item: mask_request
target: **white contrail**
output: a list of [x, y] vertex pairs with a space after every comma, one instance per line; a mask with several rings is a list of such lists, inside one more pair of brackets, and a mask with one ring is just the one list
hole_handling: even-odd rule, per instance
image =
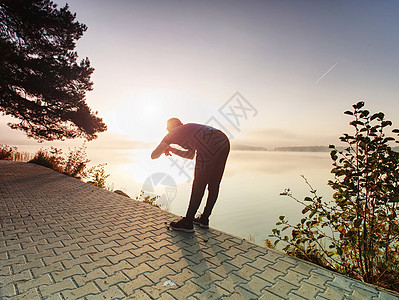
[[336, 63], [326, 71], [317, 81], [316, 80], [314, 84], [316, 84], [324, 77], [338, 64]]

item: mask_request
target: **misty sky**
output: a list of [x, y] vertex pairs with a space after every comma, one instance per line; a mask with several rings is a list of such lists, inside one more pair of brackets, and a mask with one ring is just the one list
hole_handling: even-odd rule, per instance
[[[268, 147], [296, 145], [326, 145], [337, 142], [339, 136], [350, 129], [348, 123], [350, 119], [342, 113], [359, 100], [363, 100], [372, 112], [383, 111], [395, 126], [399, 128], [399, 17], [399, 1], [172, 1], [69, 0], [70, 11], [77, 13], [77, 20], [87, 25], [88, 29], [76, 46], [80, 58], [88, 57], [95, 69], [93, 76], [94, 90], [87, 95], [88, 105], [102, 117], [110, 130], [93, 143], [100, 145], [137, 147], [146, 143], [157, 144], [165, 134], [166, 119], [177, 116], [184, 122], [204, 123], [213, 118], [229, 131], [237, 143]], [[234, 127], [221, 114], [221, 109], [237, 91], [252, 109], [245, 118], [241, 117], [239, 126]], [[0, 127], [1, 143], [12, 144], [36, 143], [26, 139], [23, 133], [9, 129], [5, 124], [9, 119], [2, 116]], [[61, 7], [66, 1], [56, 0]]]

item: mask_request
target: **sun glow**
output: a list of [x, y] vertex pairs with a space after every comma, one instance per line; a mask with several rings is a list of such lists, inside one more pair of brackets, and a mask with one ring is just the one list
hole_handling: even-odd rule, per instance
[[176, 102], [172, 97], [168, 97], [166, 93], [148, 92], [142, 92], [140, 93], [133, 93], [130, 95], [123, 97], [124, 98], [119, 105], [110, 109], [106, 120], [110, 131], [125, 135], [133, 140], [137, 140], [145, 142], [159, 142], [162, 137], [166, 134], [166, 120], [174, 116], [173, 107], [176, 107]]

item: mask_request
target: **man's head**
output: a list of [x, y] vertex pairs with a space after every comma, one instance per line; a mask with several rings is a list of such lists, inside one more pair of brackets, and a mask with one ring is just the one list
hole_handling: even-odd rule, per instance
[[177, 118], [172, 118], [167, 121], [167, 129], [169, 132], [175, 128], [184, 124]]

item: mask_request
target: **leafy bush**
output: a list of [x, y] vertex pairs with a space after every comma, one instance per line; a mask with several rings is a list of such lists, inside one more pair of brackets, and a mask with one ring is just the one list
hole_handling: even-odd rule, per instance
[[0, 144], [0, 160], [7, 160], [11, 159], [11, 154], [12, 156], [13, 149], [15, 149], [15, 147], [11, 147], [6, 145]]
[[70, 176], [80, 178], [80, 176], [84, 176], [84, 172], [87, 164], [90, 160], [87, 159], [86, 154], [86, 147], [84, 143], [79, 149], [72, 150], [71, 149], [66, 159], [63, 155], [62, 150], [51, 146], [50, 150], [46, 149], [40, 149], [35, 155], [33, 159], [28, 162], [33, 163], [47, 167]]
[[105, 189], [107, 188], [106, 181], [106, 180], [110, 175], [111, 174], [106, 174], [105, 169], [105, 165], [107, 164], [100, 164], [90, 168], [90, 169], [86, 171], [84, 177], [92, 179], [87, 182], [88, 183], [98, 187]]
[[24, 162], [28, 161], [32, 158], [32, 154], [31, 154], [27, 152], [22, 152], [18, 151], [18, 148], [14, 146], [9, 146], [1, 144], [0, 145], [0, 160], [5, 160], [20, 161], [24, 161]]
[[136, 196], [135, 200], [143, 202], [159, 208], [160, 208], [160, 205], [155, 203], [160, 197], [161, 196], [157, 196], [145, 195], [145, 193], [142, 189], [139, 196]]
[[84, 171], [88, 162], [90, 162], [91, 161], [87, 159], [86, 152], [86, 148], [85, 143], [79, 148], [69, 152], [68, 157], [64, 164], [63, 173], [64, 173], [70, 176], [75, 177], [84, 176]]
[[38, 150], [33, 159], [28, 162], [40, 165], [45, 167], [50, 168], [59, 172], [63, 172], [63, 167], [64, 159], [61, 155], [63, 151], [57, 148], [51, 147], [51, 149], [50, 150], [46, 149], [42, 149]]
[[[298, 224], [292, 225], [284, 216], [280, 216], [280, 221], [275, 225], [284, 226], [281, 230], [277, 228], [273, 229], [270, 236], [276, 238], [275, 245], [283, 241], [286, 245], [283, 249], [287, 253], [311, 261], [328, 268], [361, 280], [399, 291], [399, 177], [399, 153], [393, 151], [389, 144], [393, 142], [399, 143], [394, 137], [384, 135], [387, 127], [392, 125], [392, 121], [386, 121], [383, 113], [376, 113], [371, 116], [369, 111], [362, 109], [365, 103], [359, 102], [353, 106], [353, 111], [344, 112], [354, 118], [350, 123], [355, 132], [351, 135], [345, 133], [340, 139], [346, 146], [343, 151], [331, 144], [331, 157], [333, 161], [333, 168], [331, 172], [335, 175], [335, 179], [328, 182], [335, 192], [331, 201], [325, 203], [305, 178], [311, 192], [311, 197], [307, 197], [302, 201], [294, 197], [289, 189], [285, 190], [282, 194], [288, 196], [305, 206], [301, 212], [304, 216]], [[282, 232], [287, 230], [291, 233], [283, 236]], [[399, 133], [399, 129], [393, 129], [392, 133]]]

